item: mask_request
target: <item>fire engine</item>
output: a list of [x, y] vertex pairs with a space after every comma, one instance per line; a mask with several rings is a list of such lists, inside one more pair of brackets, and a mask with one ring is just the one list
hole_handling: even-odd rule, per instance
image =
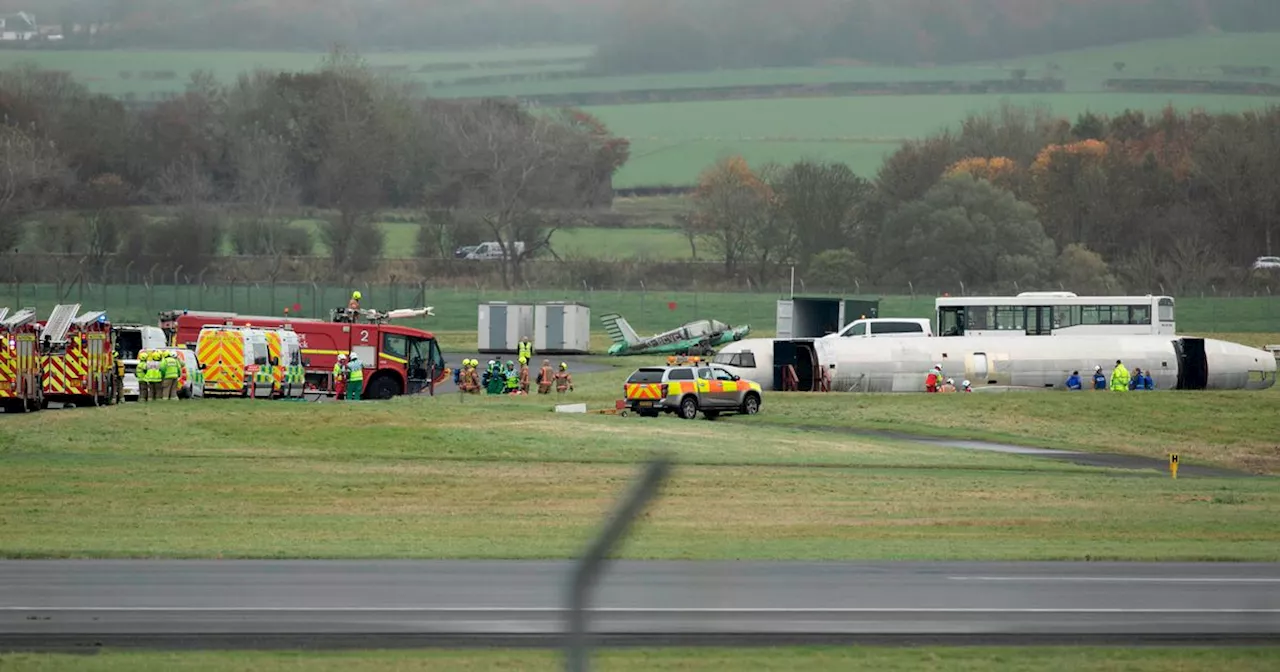
[[220, 312], [182, 311], [165, 311], [160, 314], [160, 326], [169, 336], [170, 344], [194, 347], [204, 326], [221, 325], [292, 329], [298, 336], [307, 389], [333, 391], [332, 373], [339, 354], [355, 353], [364, 364], [364, 399], [388, 399], [394, 396], [418, 393], [444, 381], [449, 374], [433, 333], [400, 325], [386, 324], [386, 321], [433, 315], [431, 308], [386, 311], [339, 309], [332, 311], [329, 320], [288, 316], [259, 316]]
[[43, 378], [43, 403], [60, 402], [68, 409], [80, 404], [107, 405], [112, 397], [112, 370], [114, 363], [114, 350], [111, 326], [104, 311], [91, 311], [77, 316], [81, 304], [63, 304], [55, 307], [39, 333], [39, 348]]
[[8, 308], [0, 307], [0, 407], [7, 413], [34, 411], [41, 408], [43, 401], [42, 377], [37, 342], [40, 327], [35, 309], [24, 308], [9, 316]]

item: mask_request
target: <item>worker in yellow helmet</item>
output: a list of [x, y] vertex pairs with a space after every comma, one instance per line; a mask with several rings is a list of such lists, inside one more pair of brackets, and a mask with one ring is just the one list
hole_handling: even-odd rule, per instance
[[164, 379], [163, 356], [161, 352], [157, 351], [151, 353], [145, 368], [146, 383], [149, 391], [149, 399], [153, 401], [165, 398], [163, 392]]
[[354, 291], [349, 302], [347, 307], [349, 311], [358, 311], [360, 308], [360, 302], [362, 298], [362, 294], [358, 291]]
[[530, 390], [528, 359], [525, 355], [518, 358], [519, 364], [518, 389], [521, 394], [529, 394]]
[[162, 359], [162, 394], [164, 399], [172, 399], [176, 398], [177, 386], [178, 379], [180, 376], [180, 364], [175, 351], [170, 350], [165, 353]]
[[556, 389], [558, 393], [563, 393], [567, 390], [572, 392], [574, 388], [571, 376], [568, 371], [567, 363], [561, 362], [559, 366], [559, 370], [555, 375], [555, 379]]

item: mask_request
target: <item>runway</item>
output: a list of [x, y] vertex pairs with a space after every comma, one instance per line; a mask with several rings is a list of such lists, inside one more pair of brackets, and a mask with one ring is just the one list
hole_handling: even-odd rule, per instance
[[[1280, 564], [1039, 563], [847, 563], [626, 561], [611, 564], [591, 604], [590, 628], [602, 644], [779, 644], [820, 642], [1014, 644], [1073, 643], [1280, 643]], [[0, 649], [71, 649], [100, 646], [219, 648], [457, 646], [556, 646], [562, 644], [564, 590], [572, 565], [563, 561], [4, 561], [0, 563]]]

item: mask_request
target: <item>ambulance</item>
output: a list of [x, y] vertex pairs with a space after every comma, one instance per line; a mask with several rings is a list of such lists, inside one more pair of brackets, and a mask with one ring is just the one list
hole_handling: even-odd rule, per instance
[[270, 398], [274, 395], [275, 383], [266, 330], [248, 327], [220, 325], [201, 328], [197, 342], [196, 349], [197, 361], [204, 380], [203, 393], [205, 397], [237, 397]]

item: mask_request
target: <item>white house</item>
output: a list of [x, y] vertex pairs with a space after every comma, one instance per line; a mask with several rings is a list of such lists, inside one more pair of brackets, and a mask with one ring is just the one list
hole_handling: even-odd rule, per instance
[[34, 15], [24, 12], [19, 12], [14, 14], [0, 15], [0, 41], [24, 41], [36, 39], [40, 33]]

